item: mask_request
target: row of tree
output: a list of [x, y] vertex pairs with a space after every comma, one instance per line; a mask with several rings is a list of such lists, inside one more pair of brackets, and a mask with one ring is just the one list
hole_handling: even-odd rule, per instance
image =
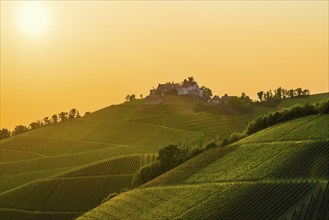
[[285, 108], [278, 111], [272, 112], [259, 116], [255, 119], [248, 123], [247, 127], [241, 132], [233, 132], [228, 138], [224, 138], [223, 145], [230, 144], [239, 140], [247, 136], [274, 125], [287, 121], [311, 115], [324, 114], [329, 114], [329, 100], [324, 100], [319, 102], [312, 104], [307, 103], [303, 105], [295, 105], [289, 108]]
[[285, 89], [281, 87], [279, 87], [273, 91], [271, 90], [265, 92], [263, 91], [259, 91], [257, 94], [258, 98], [260, 102], [268, 102], [272, 99], [279, 99], [279, 100], [283, 99], [299, 97], [306, 96], [310, 95], [310, 90], [306, 89], [299, 88], [293, 89]]
[[[55, 114], [50, 117], [45, 117], [41, 120], [38, 120], [29, 124], [28, 126], [20, 125], [16, 126], [13, 131], [7, 130], [9, 129], [4, 128], [0, 130], [0, 139], [4, 139], [15, 135], [21, 134], [27, 131], [35, 129], [51, 124], [56, 123], [67, 120], [81, 117], [79, 112], [77, 109], [73, 108], [68, 112], [62, 112], [58, 114]], [[91, 113], [86, 111], [85, 116]]]

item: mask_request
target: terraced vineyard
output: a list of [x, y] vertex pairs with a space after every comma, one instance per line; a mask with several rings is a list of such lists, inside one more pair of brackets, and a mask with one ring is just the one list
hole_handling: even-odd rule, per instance
[[[129, 188], [132, 175], [139, 167], [154, 160], [159, 148], [172, 143], [189, 143], [193, 145], [204, 143], [213, 138], [228, 134], [232, 131], [242, 130], [248, 122], [259, 115], [277, 109], [257, 106], [252, 113], [240, 115], [226, 115], [196, 111], [195, 107], [202, 100], [185, 97], [169, 96], [164, 98], [164, 103], [160, 105], [145, 105], [141, 99], [135, 102], [112, 106], [100, 110], [80, 119], [68, 120], [60, 123], [52, 124], [0, 141], [1, 170], [0, 185], [1, 219], [70, 219], [100, 204], [107, 195], [113, 192], [118, 192], [125, 188]], [[196, 165], [197, 170], [217, 161], [219, 155], [229, 161], [229, 154], [236, 155], [254, 147], [255, 152], [264, 153], [267, 163], [271, 163], [275, 160], [284, 161], [284, 157], [288, 155], [303, 153], [307, 146], [302, 144], [308, 141], [304, 138], [298, 139], [298, 131], [292, 140], [283, 138], [279, 128], [276, 135], [281, 137], [280, 141], [291, 141], [285, 147], [295, 145], [287, 150], [281, 150], [280, 143], [267, 143], [272, 141], [266, 139], [267, 133], [263, 138], [259, 137], [257, 143], [251, 139], [246, 139], [246, 143], [240, 143], [211, 155], [207, 151], [208, 159], [201, 164]], [[260, 164], [266, 162], [256, 157], [253, 164], [244, 163], [234, 168], [230, 178], [237, 178], [241, 180], [256, 178], [259, 173], [270, 175], [278, 175], [276, 169], [280, 164], [276, 164], [270, 172], [266, 173]], [[166, 181], [171, 184], [175, 181], [185, 185], [202, 183], [207, 184], [208, 179], [199, 178], [196, 169], [184, 170], [177, 178], [169, 177]], [[312, 131], [312, 135], [308, 138], [316, 145], [323, 141], [321, 134], [327, 132], [325, 127], [322, 132], [315, 132], [319, 128], [310, 126], [299, 132]], [[260, 146], [260, 142], [266, 142], [264, 146], [278, 153], [271, 161], [270, 153], [265, 153]], [[296, 103], [305, 101], [304, 99], [284, 100], [281, 106], [290, 106]], [[317, 101], [324, 98], [329, 97], [329, 93], [307, 98], [308, 102]], [[255, 172], [247, 172], [242, 175], [239, 169], [246, 171], [244, 165], [254, 167]], [[222, 172], [223, 176], [216, 181], [222, 181], [230, 176]], [[322, 168], [323, 159], [317, 161]], [[297, 140], [303, 143], [299, 143], [295, 146]], [[189, 172], [194, 172], [195, 177]], [[320, 119], [315, 123], [321, 123]], [[238, 151], [238, 145], [242, 145]]]
[[[329, 213], [328, 205], [329, 201], [328, 187], [329, 171], [329, 148], [328, 131], [329, 117], [325, 116], [311, 116], [277, 125], [255, 134], [230, 146], [219, 148], [211, 149], [197, 156], [159, 177], [138, 188], [120, 195], [81, 216], [77, 219], [292, 219], [329, 219]], [[291, 134], [291, 138], [285, 138], [287, 133]], [[278, 136], [283, 138], [278, 140]]]
[[[68, 213], [67, 217], [71, 218], [102, 203], [102, 200], [112, 193], [117, 192], [117, 193], [126, 188], [130, 188], [133, 174], [142, 166], [155, 160], [156, 155], [135, 155], [105, 160], [91, 164], [45, 179], [35, 181], [28, 184], [5, 192], [0, 195], [1, 207], [1, 214], [4, 210], [4, 218], [9, 215], [16, 216], [12, 213], [29, 210], [31, 216], [35, 212], [46, 214], [50, 212], [54, 218], [58, 212], [58, 219], [64, 213]], [[37, 218], [39, 216], [34, 216], [33, 219]]]

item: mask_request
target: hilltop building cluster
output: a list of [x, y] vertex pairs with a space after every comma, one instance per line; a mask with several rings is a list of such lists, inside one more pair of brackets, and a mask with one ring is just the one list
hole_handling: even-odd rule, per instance
[[181, 96], [185, 95], [190, 96], [197, 96], [202, 98], [203, 96], [203, 91], [195, 81], [189, 80], [185, 80], [181, 83], [171, 83], [159, 84], [157, 88], [155, 89], [150, 90], [150, 95], [162, 95], [160, 96], [167, 95], [177, 95]]
[[188, 79], [186, 79], [181, 83], [170, 82], [163, 84], [158, 84], [157, 88], [154, 88], [150, 90], [150, 94], [145, 99], [145, 103], [148, 104], [158, 104], [162, 103], [162, 97], [168, 95], [187, 96], [194, 97], [198, 97], [203, 99], [207, 101], [211, 104], [223, 104], [226, 100], [228, 97], [226, 93], [225, 96], [220, 97], [216, 95], [212, 97], [212, 95], [211, 90], [203, 86], [199, 87], [198, 83], [192, 78], [194, 77], [188, 77]]
[[162, 101], [161, 97], [167, 95], [189, 96], [194, 97], [198, 97], [203, 98], [204, 93], [203, 89], [199, 87], [198, 83], [194, 81], [193, 77], [189, 77], [188, 80], [186, 79], [181, 83], [167, 82], [169, 83], [162, 84], [158, 84], [157, 88], [154, 88], [150, 90], [150, 92], [149, 96], [147, 96], [145, 100], [147, 104], [158, 104], [162, 103]]

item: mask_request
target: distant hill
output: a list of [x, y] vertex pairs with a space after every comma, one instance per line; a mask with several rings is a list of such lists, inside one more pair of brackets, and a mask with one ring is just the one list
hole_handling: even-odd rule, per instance
[[329, 174], [329, 115], [321, 116], [317, 115], [291, 121], [266, 129], [227, 147], [212, 149], [205, 152], [138, 188], [118, 196], [77, 219], [195, 219], [329, 219], [329, 186], [328, 182]]
[[[118, 192], [128, 187], [132, 176], [132, 172], [138, 170], [140, 166], [153, 161], [158, 150], [162, 147], [172, 143], [187, 143], [191, 145], [201, 145], [214, 138], [244, 129], [247, 123], [259, 115], [283, 107], [291, 106], [297, 103], [314, 102], [329, 97], [329, 93], [325, 93], [302, 98], [297, 98], [283, 101], [279, 107], [275, 108], [256, 106], [252, 112], [238, 115], [219, 114], [197, 111], [195, 106], [203, 100], [195, 97], [163, 96], [163, 104], [157, 105], [144, 104], [144, 100], [136, 100], [132, 102], [107, 107], [80, 119], [73, 119], [45, 126], [4, 140], [0, 141], [1, 169], [1, 191], [0, 195], [2, 219], [66, 219], [71, 219], [96, 206], [111, 193]], [[67, 198], [67, 202], [74, 200], [82, 204], [61, 205], [62, 198], [70, 192], [76, 193]], [[123, 163], [134, 167], [128, 172], [119, 169]], [[99, 169], [105, 172], [97, 175], [91, 175], [91, 170], [95, 171]], [[114, 174], [109, 171], [108, 167], [120, 170]], [[95, 195], [89, 193], [96, 189]], [[90, 185], [95, 188], [85, 188]]]

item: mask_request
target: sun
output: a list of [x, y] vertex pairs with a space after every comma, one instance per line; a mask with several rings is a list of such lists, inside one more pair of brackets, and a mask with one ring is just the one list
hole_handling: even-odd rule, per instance
[[49, 24], [49, 14], [46, 8], [38, 2], [26, 2], [29, 4], [26, 4], [22, 5], [18, 12], [17, 20], [18, 22], [19, 27], [21, 31], [28, 35], [33, 36], [37, 36], [44, 32], [47, 28]]

